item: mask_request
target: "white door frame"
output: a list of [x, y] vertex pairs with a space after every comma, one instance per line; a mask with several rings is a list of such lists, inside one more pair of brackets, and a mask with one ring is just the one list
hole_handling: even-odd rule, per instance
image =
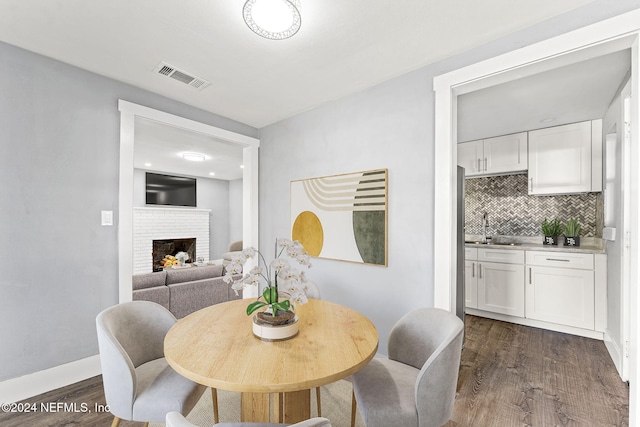
[[164, 112], [119, 99], [118, 107], [121, 114], [119, 189], [118, 243], [119, 249], [119, 302], [132, 301], [133, 249], [133, 188], [135, 117], [153, 120], [161, 123], [206, 135], [224, 141], [240, 145], [243, 149], [243, 239], [244, 245], [258, 247], [258, 152], [260, 143], [258, 139], [233, 132]]
[[[466, 93], [570, 63], [626, 48], [631, 48], [632, 64], [631, 82], [632, 90], [632, 134], [630, 160], [632, 165], [640, 164], [639, 126], [640, 122], [640, 104], [639, 100], [640, 72], [639, 38], [640, 32], [640, 9], [625, 14], [477, 63], [434, 78], [435, 104], [435, 146], [434, 173], [439, 185], [435, 187], [434, 210], [434, 240], [442, 247], [434, 254], [434, 306], [451, 311], [455, 311], [456, 291], [456, 203], [456, 173], [457, 155], [456, 144], [457, 96]], [[637, 412], [640, 406], [638, 388], [640, 377], [638, 370], [638, 348], [639, 338], [638, 317], [639, 293], [636, 286], [630, 286], [630, 361], [629, 365], [630, 391], [630, 425], [635, 425], [640, 419]], [[630, 283], [639, 284], [640, 244], [640, 229], [639, 200], [637, 196], [630, 199], [630, 248], [631, 268], [629, 272]], [[640, 167], [631, 169], [629, 192], [633, 195], [640, 194]]]

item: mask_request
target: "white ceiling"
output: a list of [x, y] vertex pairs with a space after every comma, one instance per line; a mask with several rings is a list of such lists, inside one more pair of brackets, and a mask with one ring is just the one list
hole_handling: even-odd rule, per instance
[[458, 141], [462, 142], [593, 119], [602, 118], [630, 68], [630, 53], [628, 49], [594, 58], [472, 92], [458, 97]]
[[[278, 41], [262, 39], [247, 28], [241, 15], [243, 0], [1, 0], [0, 5], [0, 40], [259, 128], [474, 47], [586, 4], [593, 0], [534, 0], [524, 1], [502, 0], [302, 0], [302, 28], [293, 38]], [[169, 78], [153, 73], [154, 68], [162, 61], [211, 82], [210, 86], [200, 91]]]
[[[159, 123], [151, 120], [136, 118], [135, 127], [134, 168], [191, 176], [225, 180], [234, 180], [243, 178], [243, 172], [241, 168], [243, 157], [243, 149], [239, 145], [218, 140], [209, 136]], [[185, 152], [196, 152], [207, 156], [205, 161], [195, 161], [185, 160], [181, 154]], [[212, 171], [215, 175], [209, 175]]]

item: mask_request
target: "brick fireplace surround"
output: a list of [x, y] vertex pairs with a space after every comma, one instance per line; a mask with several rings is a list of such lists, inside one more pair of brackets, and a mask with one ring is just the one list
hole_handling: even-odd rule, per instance
[[136, 207], [133, 213], [133, 274], [143, 274], [152, 272], [152, 240], [162, 240], [192, 238], [196, 238], [196, 252], [198, 257], [209, 260], [209, 222], [210, 210], [204, 209], [142, 207]]

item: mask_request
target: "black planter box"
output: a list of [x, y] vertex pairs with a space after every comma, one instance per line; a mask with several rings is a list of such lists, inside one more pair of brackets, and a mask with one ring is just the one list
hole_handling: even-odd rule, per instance
[[566, 237], [565, 235], [564, 242], [564, 246], [580, 246], [580, 238], [579, 236], [575, 237]]
[[558, 236], [544, 236], [543, 244], [546, 245], [558, 245]]

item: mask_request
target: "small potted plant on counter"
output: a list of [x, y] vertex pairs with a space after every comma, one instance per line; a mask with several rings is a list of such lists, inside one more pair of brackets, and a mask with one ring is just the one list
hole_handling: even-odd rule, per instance
[[561, 227], [560, 222], [556, 219], [548, 221], [546, 217], [542, 223], [541, 228], [544, 236], [543, 245], [558, 245], [558, 237], [561, 232]]
[[565, 237], [564, 246], [580, 246], [580, 239], [579, 234], [581, 230], [581, 227], [578, 222], [577, 218], [570, 218], [562, 228]]

